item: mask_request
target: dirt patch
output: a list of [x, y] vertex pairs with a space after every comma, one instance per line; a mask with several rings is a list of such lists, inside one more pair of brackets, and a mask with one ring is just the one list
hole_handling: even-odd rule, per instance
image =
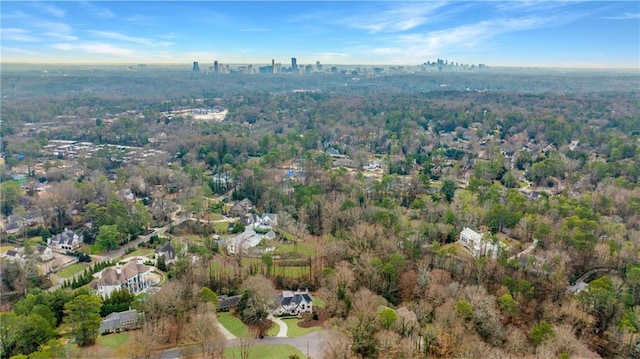
[[318, 319], [316, 320], [311, 319], [298, 322], [298, 326], [302, 328], [308, 328], [317, 326], [322, 327], [323, 327], [325, 322], [329, 319], [329, 317], [327, 313], [324, 309], [320, 308], [316, 312], [318, 315]]

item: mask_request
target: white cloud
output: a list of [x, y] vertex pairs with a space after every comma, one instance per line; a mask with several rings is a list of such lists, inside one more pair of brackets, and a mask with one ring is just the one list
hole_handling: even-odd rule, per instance
[[88, 30], [87, 32], [94, 35], [107, 39], [113, 40], [117, 40], [132, 43], [153, 47], [168, 47], [174, 44], [172, 42], [166, 41], [162, 41], [158, 42], [152, 39], [140, 37], [131, 36], [117, 32], [109, 31]]
[[640, 19], [640, 13], [630, 13], [628, 12], [623, 14], [615, 16], [606, 17], [603, 19], [614, 20], [634, 20]]
[[115, 14], [109, 9], [105, 7], [101, 7], [94, 4], [86, 1], [79, 2], [91, 15], [95, 17], [107, 19], [114, 18]]
[[35, 42], [39, 41], [39, 38], [30, 34], [30, 32], [24, 29], [18, 28], [2, 28], [0, 32], [2, 41], [6, 41], [29, 42]]
[[38, 2], [33, 5], [44, 11], [55, 17], [60, 18], [64, 17], [65, 15], [65, 11], [49, 3]]
[[550, 25], [558, 21], [553, 18], [527, 17], [499, 19], [481, 21], [473, 24], [463, 25], [457, 27], [424, 33], [405, 34], [396, 36], [393, 40], [394, 46], [383, 46], [370, 49], [371, 54], [383, 56], [388, 56], [396, 60], [391, 62], [398, 63], [399, 59], [402, 63], [420, 63], [432, 56], [438, 56], [451, 51], [463, 49], [467, 50], [478, 48], [488, 40], [502, 34], [532, 29]]
[[3, 56], [9, 55], [11, 54], [32, 55], [36, 55], [37, 53], [33, 51], [15, 47], [11, 47], [3, 46], [2, 49]]
[[350, 16], [336, 21], [337, 23], [351, 27], [367, 30], [372, 33], [391, 32], [400, 32], [407, 31], [430, 22], [433, 22], [436, 18], [436, 11], [447, 5], [448, 2], [438, 1], [432, 2], [420, 2], [398, 5], [394, 3], [389, 10], [380, 12], [376, 11], [372, 13], [362, 14], [355, 16]]
[[47, 37], [52, 38], [55, 40], [62, 41], [74, 41], [78, 40], [78, 37], [76, 36], [52, 32], [46, 32], [41, 35], [43, 35]]
[[91, 54], [109, 55], [119, 57], [133, 58], [137, 59], [142, 58], [135, 50], [118, 46], [111, 44], [99, 42], [83, 42], [79, 43], [58, 43], [51, 45], [55, 49], [65, 51], [80, 51]]

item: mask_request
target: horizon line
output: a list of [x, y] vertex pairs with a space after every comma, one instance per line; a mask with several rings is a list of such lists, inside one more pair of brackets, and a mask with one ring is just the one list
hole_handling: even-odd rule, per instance
[[[194, 62], [151, 62], [147, 63], [141, 62], [96, 62], [92, 61], [86, 62], [43, 62], [37, 61], [33, 62], [25, 61], [0, 61], [0, 66], [5, 65], [48, 65], [71, 66], [137, 66], [141, 65], [148, 66], [184, 66], [190, 69]], [[462, 64], [453, 67], [466, 67], [475, 66], [476, 68], [481, 64], [487, 69], [515, 68], [542, 69], [565, 69], [588, 70], [618, 70], [639, 71], [640, 75], [640, 65], [637, 67], [613, 67], [601, 65], [590, 64], [582, 66], [580, 65], [536, 65], [532, 64], [514, 65], [489, 65], [483, 63], [474, 64]], [[321, 66], [353, 66], [374, 67], [378, 66], [393, 67], [420, 67], [427, 62], [420, 64], [391, 64], [377, 63], [373, 64], [359, 63], [322, 63]], [[252, 65], [270, 66], [270, 63], [247, 62], [220, 62], [220, 64], [235, 66]], [[315, 66], [315, 64], [309, 64], [308, 65]], [[208, 64], [207, 61], [202, 64]]]

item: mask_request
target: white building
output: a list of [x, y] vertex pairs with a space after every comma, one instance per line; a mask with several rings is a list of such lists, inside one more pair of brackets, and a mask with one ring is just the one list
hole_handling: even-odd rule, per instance
[[260, 243], [263, 238], [263, 235], [257, 233], [253, 230], [245, 229], [245, 231], [237, 236], [232, 238], [228, 239], [226, 243], [227, 251], [230, 254], [240, 254], [244, 253], [248, 250], [255, 247]]
[[96, 285], [98, 293], [104, 298], [109, 297], [112, 292], [121, 289], [126, 289], [131, 293], [135, 295], [146, 291], [152, 285], [151, 272], [152, 267], [146, 265], [139, 261], [132, 260], [121, 266], [119, 264], [115, 267], [109, 267], [98, 273], [98, 280]]
[[66, 230], [52, 237], [47, 240], [47, 246], [53, 250], [59, 252], [64, 253], [67, 251], [73, 251], [79, 248], [83, 240], [83, 236], [81, 234], [80, 236], [71, 230], [65, 229]]
[[279, 299], [278, 306], [274, 312], [274, 315], [278, 316], [289, 315], [299, 315], [305, 312], [312, 313], [313, 311], [312, 297], [308, 290], [303, 291], [297, 290], [299, 291], [284, 291], [280, 294]]
[[477, 258], [485, 256], [491, 257], [492, 259], [496, 259], [499, 252], [503, 249], [501, 244], [499, 242], [495, 244], [483, 238], [483, 234], [478, 233], [471, 229], [466, 226], [460, 234], [460, 238], [459, 242], [467, 249]]

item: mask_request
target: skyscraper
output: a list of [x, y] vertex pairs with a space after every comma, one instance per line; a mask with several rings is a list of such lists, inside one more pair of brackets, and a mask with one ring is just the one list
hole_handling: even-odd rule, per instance
[[276, 73], [275, 61], [276, 60], [272, 59], [272, 73], [276, 74], [274, 73]]
[[217, 60], [214, 61], [213, 72], [215, 73], [219, 73], [219, 64]]
[[194, 61], [193, 64], [193, 70], [194, 72], [198, 72], [200, 71], [198, 62], [196, 61]]
[[297, 72], [298, 70], [297, 59], [294, 57], [292, 57], [291, 60], [291, 71], [293, 72]]

